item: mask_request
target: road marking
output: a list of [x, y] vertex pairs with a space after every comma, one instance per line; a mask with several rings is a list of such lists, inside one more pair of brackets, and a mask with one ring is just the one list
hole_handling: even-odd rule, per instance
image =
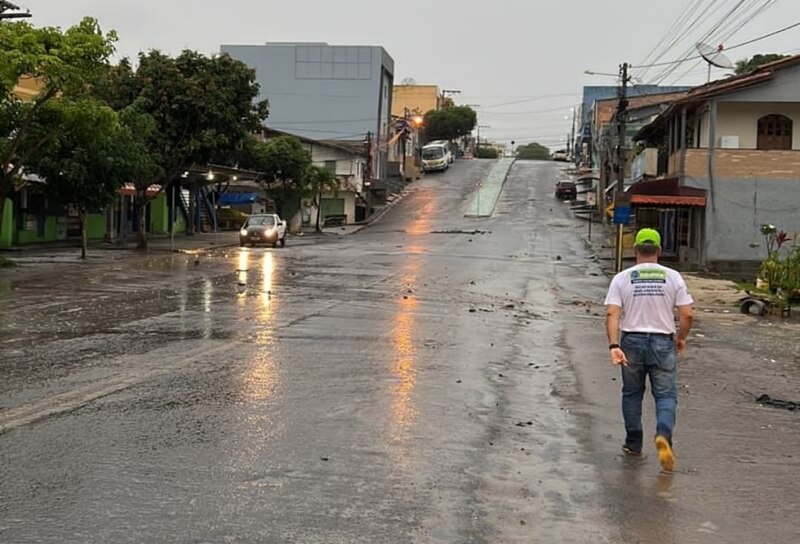
[[[202, 358], [211, 356], [231, 349], [236, 342], [224, 342], [217, 346], [209, 347], [205, 344], [182, 354], [180, 358], [170, 363], [168, 359], [159, 359], [157, 368], [141, 369], [123, 376], [116, 376], [97, 381], [85, 386], [41, 399], [0, 413], [0, 435], [17, 428], [37, 422], [55, 415], [72, 412], [94, 401], [121, 391], [152, 378], [177, 370]], [[150, 352], [144, 355], [151, 357], [155, 354]]]

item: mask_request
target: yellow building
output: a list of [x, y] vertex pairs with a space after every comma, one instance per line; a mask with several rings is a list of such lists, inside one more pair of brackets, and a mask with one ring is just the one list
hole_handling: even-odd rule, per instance
[[411, 113], [418, 113], [423, 115], [429, 111], [438, 109], [440, 102], [439, 88], [435, 85], [395, 85], [393, 89], [392, 116], [403, 117], [407, 109]]
[[43, 83], [41, 79], [32, 77], [22, 77], [14, 88], [12, 92], [14, 96], [23, 101], [34, 100], [40, 93], [43, 87]]

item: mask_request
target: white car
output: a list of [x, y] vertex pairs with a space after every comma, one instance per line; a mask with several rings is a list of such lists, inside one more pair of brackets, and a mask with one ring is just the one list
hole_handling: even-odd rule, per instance
[[422, 148], [422, 164], [424, 172], [437, 171], [446, 171], [449, 167], [451, 163], [449, 152], [446, 147], [440, 144], [429, 144]]
[[449, 165], [455, 163], [456, 154], [454, 149], [454, 145], [450, 142], [446, 140], [437, 140], [429, 142], [426, 146], [440, 146], [444, 147], [448, 160]]
[[277, 214], [255, 214], [248, 217], [241, 229], [239, 235], [240, 246], [243, 247], [248, 244], [255, 246], [261, 244], [270, 244], [274, 249], [279, 243], [281, 247], [285, 247], [286, 242], [287, 228], [286, 221], [280, 219]]

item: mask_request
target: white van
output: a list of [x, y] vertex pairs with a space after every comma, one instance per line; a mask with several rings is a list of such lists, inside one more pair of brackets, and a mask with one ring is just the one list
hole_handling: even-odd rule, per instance
[[432, 141], [425, 145], [439, 145], [444, 146], [448, 155], [448, 161], [450, 165], [455, 162], [456, 155], [454, 147], [456, 147], [452, 143], [446, 140], [438, 140], [436, 141]]
[[449, 150], [446, 146], [439, 143], [433, 143], [427, 145], [422, 148], [422, 166], [423, 172], [440, 171], [446, 171], [450, 165], [450, 154]]

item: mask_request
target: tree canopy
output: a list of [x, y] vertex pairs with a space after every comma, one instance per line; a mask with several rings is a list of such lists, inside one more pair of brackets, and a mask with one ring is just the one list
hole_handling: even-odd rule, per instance
[[516, 158], [523, 160], [549, 160], [551, 154], [548, 147], [535, 142], [525, 145], [519, 146], [516, 151]]
[[757, 54], [749, 59], [745, 59], [737, 61], [735, 67], [735, 73], [738, 75], [746, 74], [765, 64], [786, 58], [789, 55], [775, 54]]
[[468, 135], [475, 127], [477, 123], [477, 114], [473, 109], [467, 106], [456, 106], [438, 110], [434, 110], [427, 112], [424, 119], [425, 135], [427, 140], [453, 140]]
[[121, 185], [139, 173], [137, 165], [141, 159], [131, 131], [121, 123], [118, 115], [113, 109], [94, 99], [83, 99], [75, 101], [57, 99], [52, 102], [52, 107], [60, 109], [62, 123], [52, 144], [44, 147], [29, 160], [27, 167], [46, 180], [45, 191], [54, 203], [76, 207], [81, 221], [82, 241], [82, 258], [86, 257], [86, 230], [85, 220], [87, 211], [101, 209], [110, 204]]
[[239, 155], [241, 167], [262, 173], [262, 182], [266, 185], [269, 195], [275, 202], [279, 215], [283, 216], [284, 204], [293, 200], [298, 200], [305, 193], [305, 181], [311, 165], [311, 155], [302, 145], [298, 138], [287, 135], [283, 135], [263, 141], [251, 136], [245, 140], [242, 151]]
[[[57, 136], [61, 120], [59, 108], [50, 108], [50, 101], [59, 96], [75, 96], [86, 92], [86, 81], [92, 81], [103, 68], [113, 50], [117, 35], [113, 32], [103, 33], [95, 19], [85, 18], [78, 24], [64, 31], [56, 27], [35, 27], [26, 22], [0, 23], [0, 226], [6, 197], [13, 191], [15, 181], [28, 160]], [[35, 92], [28, 98], [18, 96], [14, 88], [21, 82], [28, 84]]]
[[254, 70], [225, 54], [210, 57], [188, 49], [175, 58], [156, 51], [140, 54], [138, 68], [134, 69], [127, 61], [106, 70], [102, 77], [96, 79], [93, 89], [96, 95], [115, 107], [134, 110], [141, 119], [151, 118], [154, 127], [144, 140], [146, 150], [158, 168], [152, 170], [153, 177], [135, 179], [135, 200], [140, 222], [138, 233], [140, 247], [146, 247], [144, 208], [148, 200], [147, 189], [156, 184], [164, 188], [194, 165], [205, 165], [213, 161], [225, 161], [239, 150], [248, 136], [260, 128], [268, 113], [268, 102], [256, 101], [259, 91]]

